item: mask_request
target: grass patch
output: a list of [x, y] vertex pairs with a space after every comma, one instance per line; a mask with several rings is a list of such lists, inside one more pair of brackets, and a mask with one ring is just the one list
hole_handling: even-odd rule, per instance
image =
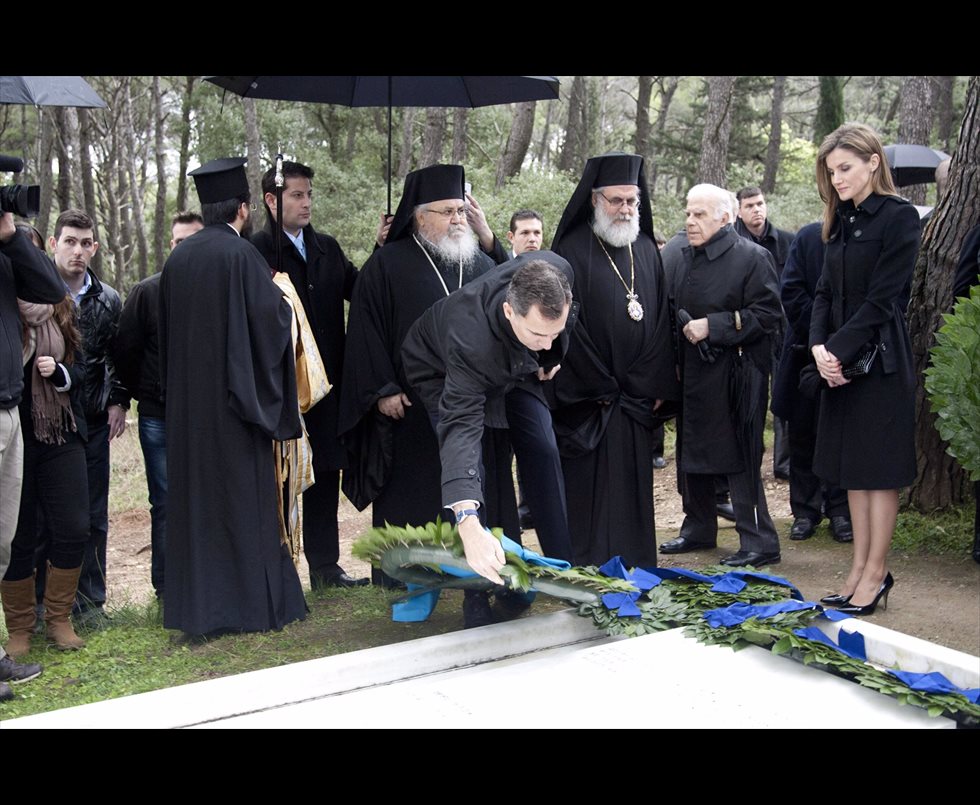
[[893, 550], [939, 555], [948, 554], [968, 554], [972, 548], [974, 523], [974, 507], [970, 505], [951, 508], [947, 510], [925, 514], [911, 509], [900, 512], [892, 546]]
[[[97, 632], [81, 632], [88, 645], [78, 652], [62, 652], [46, 647], [42, 634], [34, 637], [34, 648], [24, 661], [40, 662], [45, 668], [40, 678], [16, 687], [17, 699], [0, 706], [0, 721], [124, 696], [449, 632], [462, 628], [462, 590], [446, 590], [430, 620], [416, 624], [393, 623], [390, 617], [390, 596], [377, 586], [306, 593], [310, 611], [305, 621], [288, 625], [282, 631], [224, 636], [199, 646], [176, 643], [177, 633], [163, 629], [161, 612], [156, 603], [113, 610], [111, 626]], [[552, 600], [532, 608], [536, 614], [566, 606]]]

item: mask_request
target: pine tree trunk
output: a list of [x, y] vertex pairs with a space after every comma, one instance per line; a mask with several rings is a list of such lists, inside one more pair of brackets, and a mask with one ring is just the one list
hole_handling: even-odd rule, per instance
[[725, 187], [727, 183], [728, 148], [732, 124], [732, 103], [734, 95], [735, 76], [707, 76], [708, 100], [701, 146], [701, 155], [698, 173], [698, 181]]
[[573, 172], [582, 170], [585, 157], [585, 148], [584, 143], [587, 136], [587, 91], [585, 77], [581, 76], [574, 76], [568, 100], [568, 115], [564, 141], [558, 161], [558, 170], [566, 172]]
[[770, 123], [770, 136], [768, 145], [763, 179], [761, 188], [765, 194], [772, 194], [775, 190], [780, 159], [781, 133], [786, 76], [774, 76], [773, 95]]
[[[144, 225], [144, 203], [143, 186], [137, 168], [137, 157], [142, 155], [137, 154], [137, 143], [132, 96], [133, 90], [131, 77], [127, 77], [124, 98], [124, 123], [125, 137], [124, 144], [126, 153], [124, 162], [128, 177], [130, 196], [132, 203], [131, 227], [129, 243], [134, 252], [138, 280], [146, 279], [148, 268], [148, 247]], [[145, 159], [140, 158], [140, 162], [145, 166]], [[117, 286], [117, 290], [121, 291], [123, 287]]]
[[[672, 101], [679, 84], [679, 78], [674, 75], [661, 79], [661, 93], [660, 106], [655, 127], [655, 143], [659, 144], [663, 141], [668, 112]], [[659, 160], [655, 158], [647, 169], [648, 180], [651, 194], [656, 192], [659, 169]]]
[[[77, 109], [79, 128], [79, 155], [83, 202], [85, 210], [92, 216], [95, 223], [95, 234], [97, 242], [101, 239], [97, 199], [94, 181], [94, 171], [91, 153], [93, 142], [93, 135], [92, 122], [89, 110], [82, 108]], [[92, 267], [97, 275], [101, 277], [103, 270], [103, 254], [101, 249], [95, 253], [92, 263]]]
[[55, 151], [58, 161], [58, 176], [56, 192], [60, 212], [71, 208], [71, 160], [68, 147], [67, 109], [63, 107], [54, 107], [54, 139]]
[[917, 380], [916, 399], [916, 448], [918, 475], [910, 491], [910, 504], [923, 511], [939, 509], [964, 500], [968, 487], [965, 474], [953, 458], [946, 453], [947, 444], [940, 439], [923, 385], [923, 373], [929, 362], [929, 350], [935, 342], [935, 333], [942, 324], [942, 315], [951, 309], [953, 273], [964, 237], [980, 218], [980, 77], [973, 75], [969, 87], [957, 147], [953, 154], [948, 180], [948, 188], [925, 231], [915, 270], [908, 318]]
[[443, 145], [445, 139], [448, 117], [446, 108], [440, 107], [427, 108], [426, 115], [426, 121], [422, 139], [422, 149], [419, 167], [424, 168], [441, 162]]
[[[929, 145], [933, 119], [931, 105], [931, 76], [904, 76], [900, 96], [900, 121], [898, 141], [902, 143]], [[926, 186], [921, 184], [903, 188], [901, 192], [915, 204], [924, 205], [926, 200]]]
[[464, 107], [454, 110], [453, 119], [453, 130], [452, 163], [455, 164], [464, 165], [467, 158], [467, 142], [469, 109]]
[[[646, 166], [646, 174], [649, 181], [653, 163], [651, 148], [651, 136], [650, 107], [654, 76], [638, 76], [638, 85], [636, 101], [634, 142], [633, 146], [634, 152], [644, 158]], [[652, 187], [642, 188], [644, 193], [650, 194]]]
[[187, 177], [189, 161], [192, 104], [194, 87], [196, 80], [196, 76], [187, 76], [184, 87], [181, 110], [181, 121], [179, 155], [179, 163], [177, 177], [177, 189], [176, 202], [177, 210], [181, 212], [187, 210]]
[[954, 123], [954, 114], [953, 101], [956, 76], [936, 76], [937, 81], [935, 85], [934, 102], [937, 124], [937, 140], [939, 148], [948, 153], [950, 149]]
[[544, 167], [550, 163], [550, 143], [551, 129], [557, 103], [547, 103], [546, 109], [545, 121], [540, 141], [538, 145], [536, 157], [538, 164]]
[[[243, 98], [243, 110], [245, 126], [247, 157], [246, 173], [252, 200], [257, 207], [261, 207], [262, 199], [261, 178], [263, 173], [261, 159], [262, 155], [261, 140], [257, 110], [255, 100], [251, 98]], [[253, 222], [253, 226], [259, 226], [258, 222]]]
[[516, 104], [514, 108], [511, 127], [505, 148], [498, 161], [496, 176], [496, 187], [502, 187], [506, 180], [519, 174], [531, 142], [536, 105], [535, 101]]
[[163, 105], [163, 96], [159, 76], [153, 76], [152, 85], [152, 92], [154, 123], [154, 145], [157, 181], [156, 202], [154, 212], [153, 238], [154, 266], [156, 273], [163, 269], [165, 242], [169, 242], [166, 230], [166, 213], [167, 185], [164, 130], [165, 120]]
[[403, 112], [402, 131], [402, 142], [397, 174], [398, 178], [404, 179], [412, 169], [413, 161], [414, 123], [416, 112], [416, 108], [408, 108]]
[[56, 135], [54, 130], [55, 122], [51, 109], [39, 111], [41, 133], [38, 157], [38, 183], [41, 188], [37, 226], [39, 230], [45, 237], [53, 234], [50, 227], [51, 219], [51, 209], [54, 196], [52, 185], [52, 179], [53, 175], [51, 162], [54, 140]]

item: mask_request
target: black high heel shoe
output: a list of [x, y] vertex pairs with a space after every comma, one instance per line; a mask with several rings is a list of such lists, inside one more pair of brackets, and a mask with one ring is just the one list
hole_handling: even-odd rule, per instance
[[894, 584], [894, 580], [890, 572], [888, 572], [876, 596], [869, 604], [862, 606], [851, 604], [839, 607], [838, 611], [845, 614], [862, 616], [873, 614], [880, 600], [883, 609], [887, 609], [887, 599], [890, 591]]
[[820, 603], [834, 606], [841, 606], [849, 603], [851, 595], [845, 596], [841, 594], [831, 594], [833, 595], [826, 596], [820, 599]]

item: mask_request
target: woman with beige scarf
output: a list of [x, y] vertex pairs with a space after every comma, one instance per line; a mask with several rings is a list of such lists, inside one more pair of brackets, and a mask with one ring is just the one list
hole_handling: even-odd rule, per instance
[[35, 553], [39, 532], [38, 512], [42, 515], [49, 542], [46, 589], [44, 599], [47, 639], [58, 649], [79, 649], [86, 644], [72, 629], [70, 617], [89, 529], [86, 462], [83, 444], [85, 423], [76, 392], [82, 375], [73, 368], [82, 364], [74, 303], [67, 297], [56, 305], [19, 302], [23, 331], [25, 389], [19, 409], [24, 437], [23, 487], [17, 528], [11, 548], [11, 560], [0, 587], [7, 626], [10, 636], [7, 651], [14, 659], [28, 653], [35, 624]]

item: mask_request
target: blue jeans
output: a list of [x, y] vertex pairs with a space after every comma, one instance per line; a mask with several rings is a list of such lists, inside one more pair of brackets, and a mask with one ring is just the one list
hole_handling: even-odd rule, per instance
[[150, 506], [151, 524], [151, 581], [157, 597], [163, 597], [166, 541], [166, 515], [168, 490], [166, 452], [166, 419], [140, 415], [138, 422], [140, 443], [143, 452]]

